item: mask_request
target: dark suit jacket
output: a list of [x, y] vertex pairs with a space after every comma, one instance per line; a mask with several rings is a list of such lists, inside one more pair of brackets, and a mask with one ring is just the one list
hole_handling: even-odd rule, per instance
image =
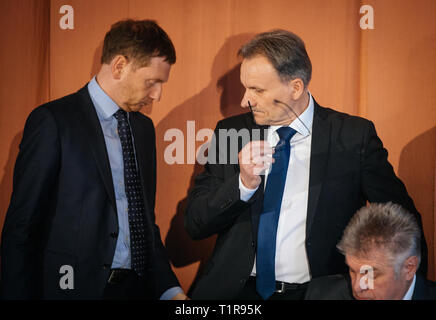
[[[312, 279], [308, 287], [305, 298], [307, 300], [354, 300], [350, 278], [348, 274], [339, 274], [337, 275], [333, 275]], [[413, 290], [412, 300], [436, 300], [436, 283], [425, 279], [422, 275], [417, 274], [414, 291]]]
[[[387, 153], [376, 133], [374, 126], [370, 121], [321, 107], [315, 102], [312, 137], [308, 202], [305, 242], [311, 277], [347, 272], [344, 258], [335, 247], [344, 229], [355, 212], [368, 202], [384, 202], [391, 201], [402, 205], [413, 213], [421, 224], [420, 216], [416, 209], [403, 184], [396, 176], [391, 165], [387, 161]], [[240, 201], [239, 182], [239, 164], [207, 164], [204, 171], [196, 178], [194, 187], [189, 195], [185, 218], [185, 227], [193, 239], [202, 239], [218, 233], [213, 254], [193, 292], [193, 298], [214, 299], [235, 298], [243, 287], [251, 272], [254, 262], [259, 218], [262, 208], [264, 186], [263, 182], [248, 203]], [[215, 133], [216, 140], [212, 144], [219, 149], [220, 142], [218, 133], [220, 129], [265, 129], [253, 123], [252, 115], [248, 113], [219, 121]], [[427, 250], [424, 242], [423, 263], [426, 267], [426, 258]], [[243, 147], [240, 140], [239, 150]], [[217, 150], [217, 155], [224, 150]]]
[[[1, 246], [3, 297], [13, 299], [39, 298], [58, 299], [97, 299], [102, 298], [114, 255], [118, 233], [118, 220], [112, 176], [103, 133], [86, 86], [76, 93], [48, 103], [35, 109], [27, 120], [14, 171], [13, 192], [3, 229]], [[130, 118], [146, 207], [147, 237], [153, 243], [152, 266], [148, 273], [153, 297], [157, 298], [168, 288], [179, 285], [168, 261], [155, 220], [156, 159], [154, 126], [151, 119], [139, 113], [132, 113]], [[60, 267], [68, 264], [74, 268], [74, 290], [61, 290], [59, 284], [61, 276]]]

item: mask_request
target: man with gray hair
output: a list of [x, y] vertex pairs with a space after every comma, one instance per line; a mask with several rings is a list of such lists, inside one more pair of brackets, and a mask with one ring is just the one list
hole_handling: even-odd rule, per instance
[[305, 299], [327, 299], [390, 300], [431, 300], [436, 299], [436, 283], [427, 280], [421, 275], [416, 273], [421, 259], [421, 232], [415, 218], [399, 205], [390, 202], [385, 204], [371, 204], [359, 210], [352, 219], [346, 228], [342, 238], [337, 247], [344, 256], [349, 269], [349, 275], [337, 275], [322, 277], [311, 281]]
[[[296, 34], [285, 30], [275, 30], [256, 35], [238, 51], [242, 59], [240, 78], [246, 90], [241, 102], [242, 108], [250, 108], [250, 112], [222, 120], [217, 125], [205, 170], [196, 178], [194, 187], [189, 195], [185, 218], [185, 227], [193, 239], [201, 239], [217, 234], [216, 246], [209, 262], [193, 291], [192, 298], [211, 299], [303, 299], [309, 279], [326, 275], [347, 272], [342, 255], [335, 249], [345, 227], [355, 212], [368, 202], [394, 202], [403, 205], [420, 221], [420, 217], [402, 182], [398, 179], [387, 159], [387, 152], [377, 135], [373, 123], [365, 119], [338, 112], [318, 105], [308, 89], [312, 72], [312, 65], [304, 43]], [[219, 131], [233, 129], [236, 133], [247, 128], [251, 135], [245, 144], [238, 137], [238, 164], [231, 163], [232, 155], [227, 152], [229, 143], [222, 143]], [[426, 267], [426, 246], [423, 240], [423, 266]]]

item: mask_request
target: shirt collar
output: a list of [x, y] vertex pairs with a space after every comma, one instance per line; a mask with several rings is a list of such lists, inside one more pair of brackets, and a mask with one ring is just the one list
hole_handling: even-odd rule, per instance
[[95, 75], [88, 84], [88, 90], [97, 113], [98, 117], [105, 120], [111, 117], [116, 112], [120, 109], [118, 105], [106, 94], [97, 82]]
[[409, 288], [403, 299], [404, 300], [412, 300], [412, 298], [415, 286], [416, 279], [416, 275], [415, 273], [412, 283]]
[[[300, 115], [299, 116], [300, 122], [297, 118], [288, 126], [294, 129], [301, 135], [304, 137], [309, 136], [312, 129], [314, 110], [314, 102], [313, 98], [310, 93], [311, 92], [308, 92], [309, 96], [309, 104], [305, 111]], [[274, 132], [279, 128], [283, 126], [270, 126], [270, 132]]]

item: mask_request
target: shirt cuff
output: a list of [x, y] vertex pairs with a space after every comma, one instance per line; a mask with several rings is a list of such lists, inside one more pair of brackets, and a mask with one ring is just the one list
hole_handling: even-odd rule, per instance
[[173, 287], [169, 289], [168, 289], [161, 295], [160, 300], [170, 300], [176, 296], [176, 294], [181, 293], [183, 293], [183, 291], [181, 287]]
[[257, 191], [258, 187], [257, 187], [254, 189], [250, 189], [244, 186], [241, 179], [241, 177], [239, 174], [239, 184], [240, 196], [240, 200], [247, 202], [254, 194]]

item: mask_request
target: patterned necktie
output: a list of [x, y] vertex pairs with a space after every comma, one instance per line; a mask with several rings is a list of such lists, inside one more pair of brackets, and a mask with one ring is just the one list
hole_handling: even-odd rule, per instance
[[144, 275], [147, 265], [148, 259], [147, 255], [148, 251], [148, 245], [146, 237], [145, 218], [145, 209], [141, 183], [137, 169], [135, 155], [132, 140], [132, 136], [130, 126], [127, 119], [127, 113], [120, 109], [114, 115], [118, 122], [118, 132], [120, 139], [123, 153], [124, 169], [124, 180], [126, 196], [128, 201], [128, 215], [130, 235], [131, 265], [133, 270], [140, 276]]
[[283, 195], [284, 188], [286, 180], [290, 154], [290, 140], [297, 131], [289, 127], [282, 127], [276, 130], [280, 138], [276, 146], [274, 155], [275, 161], [272, 165], [271, 171], [268, 176], [264, 197], [262, 213], [259, 220], [257, 250], [256, 261], [256, 289], [260, 296], [265, 300], [269, 298], [275, 291], [275, 265], [276, 239], [277, 229]]

